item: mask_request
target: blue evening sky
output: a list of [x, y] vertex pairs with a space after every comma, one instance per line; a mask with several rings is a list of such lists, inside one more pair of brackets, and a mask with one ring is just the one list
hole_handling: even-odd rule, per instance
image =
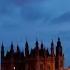
[[25, 48], [24, 47], [25, 40], [28, 40], [29, 41], [30, 49], [32, 46], [33, 48], [35, 44], [35, 40], [37, 39], [40, 41], [38, 42], [43, 41], [45, 46], [50, 48], [50, 44], [53, 38], [54, 42], [54, 43], [56, 47], [56, 44], [58, 36], [61, 38], [63, 49], [65, 51], [63, 51], [65, 55], [65, 66], [69, 66], [70, 64], [70, 42], [69, 44], [70, 40], [70, 0], [0, 0], [0, 46], [2, 41], [3, 41], [5, 45], [5, 51], [6, 51], [10, 48], [10, 44], [12, 40], [14, 43], [14, 49], [17, 43], [21, 46], [20, 47], [21, 50]]

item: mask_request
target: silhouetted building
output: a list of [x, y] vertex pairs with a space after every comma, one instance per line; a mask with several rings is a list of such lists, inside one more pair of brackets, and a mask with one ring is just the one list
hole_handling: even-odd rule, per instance
[[[17, 44], [17, 48], [16, 52], [14, 52], [13, 45], [13, 43], [11, 43], [11, 48], [9, 52], [8, 50], [5, 56], [4, 53], [4, 46], [2, 42], [1, 51], [1, 70], [63, 70], [64, 68], [64, 55], [62, 49], [62, 47], [61, 42], [59, 37], [57, 42], [56, 49], [52, 40], [51, 45], [51, 52], [48, 51], [48, 47], [47, 50], [44, 46], [43, 42], [42, 41], [40, 46], [37, 40], [35, 44], [35, 47], [30, 50], [32, 51], [29, 51], [29, 46], [27, 41], [26, 40], [25, 47], [25, 52], [21, 52], [18, 45]], [[55, 49], [57, 50], [54, 50]]]

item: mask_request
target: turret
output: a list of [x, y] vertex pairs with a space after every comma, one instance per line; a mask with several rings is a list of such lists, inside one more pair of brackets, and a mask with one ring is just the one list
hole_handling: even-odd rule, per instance
[[49, 52], [47, 47], [46, 54], [46, 56], [49, 56]]
[[18, 44], [17, 45], [17, 51], [16, 51], [19, 55], [20, 51]]
[[27, 41], [26, 40], [25, 47], [25, 56], [29, 56], [29, 46]]
[[36, 41], [35, 46], [35, 55], [38, 56], [39, 56], [39, 45], [38, 41]]
[[36, 42], [36, 47], [37, 51], [39, 49], [39, 45], [37, 40]]
[[44, 56], [44, 49], [43, 42], [41, 42], [41, 46], [40, 53], [41, 56]]
[[54, 56], [54, 44], [52, 39], [51, 46], [51, 56]]
[[1, 49], [1, 64], [3, 64], [4, 58], [4, 46], [2, 42]]
[[40, 63], [39, 62], [40, 58], [39, 53], [40, 55], [39, 51], [40, 53], [39, 44], [37, 40], [36, 39], [35, 48], [35, 57], [36, 61], [35, 70], [40, 70]]
[[44, 47], [43, 46], [43, 42], [41, 42], [41, 49], [42, 51]]
[[56, 65], [55, 63], [56, 67], [56, 70], [63, 70], [64, 68], [64, 56], [62, 52], [62, 48], [60, 38], [58, 38], [56, 49]]
[[61, 57], [62, 55], [62, 48], [60, 38], [58, 38], [56, 49], [56, 56], [60, 55]]
[[11, 44], [10, 54], [14, 55], [13, 54], [14, 52], [13, 45], [13, 41]]
[[18, 59], [19, 58], [21, 53], [19, 47], [17, 43], [17, 50], [16, 51]]

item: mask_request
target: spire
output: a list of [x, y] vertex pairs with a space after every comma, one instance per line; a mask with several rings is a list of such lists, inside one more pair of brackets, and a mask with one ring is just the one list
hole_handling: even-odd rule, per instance
[[4, 51], [4, 46], [2, 41], [1, 50], [3, 53]]
[[41, 49], [43, 49], [43, 42], [41, 42]]
[[35, 56], [39, 56], [39, 45], [38, 40], [36, 40], [35, 47]]
[[43, 42], [41, 42], [41, 46], [40, 53], [38, 53], [42, 56], [44, 56], [44, 51]]
[[20, 53], [20, 50], [18, 44], [17, 45], [17, 53]]
[[54, 53], [54, 44], [52, 39], [51, 46], [51, 54], [53, 57]]
[[57, 46], [61, 46], [61, 42], [59, 37], [58, 36]]
[[36, 41], [36, 49], [39, 49], [38, 45], [38, 41]]
[[13, 42], [11, 42], [11, 46], [10, 53], [14, 53], [13, 44]]
[[25, 47], [25, 56], [29, 56], [29, 46], [27, 41], [26, 40]]
[[53, 41], [52, 39], [51, 46], [52, 48], [54, 45]]
[[46, 54], [48, 56], [49, 56], [49, 52], [47, 47]]

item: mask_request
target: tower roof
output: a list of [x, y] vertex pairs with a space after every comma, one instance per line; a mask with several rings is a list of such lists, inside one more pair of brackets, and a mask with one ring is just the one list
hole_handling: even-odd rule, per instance
[[11, 47], [10, 52], [13, 53], [14, 51], [13, 46], [13, 42], [11, 42]]
[[57, 46], [61, 46], [60, 36], [59, 38], [58, 36]]
[[55, 45], [54, 44], [52, 39], [51, 46]]
[[4, 48], [3, 41], [1, 47], [2, 48]]
[[38, 41], [37, 39], [35, 45], [36, 43], [36, 47], [34, 48], [38, 49], [39, 47], [38, 48], [39, 43], [38, 45]]
[[41, 49], [43, 49], [44, 48], [43, 43], [42, 41], [41, 43]]

